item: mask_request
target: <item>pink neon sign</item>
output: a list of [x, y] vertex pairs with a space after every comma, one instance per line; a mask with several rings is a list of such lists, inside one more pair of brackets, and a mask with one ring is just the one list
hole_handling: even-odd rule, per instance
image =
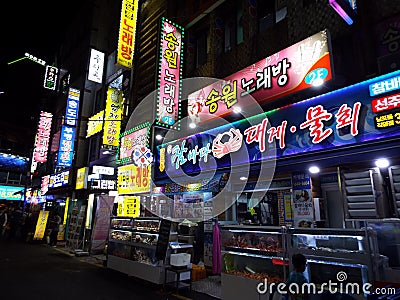
[[180, 108], [179, 110], [181, 91], [180, 92], [181, 82], [182, 44], [183, 28], [163, 18], [162, 20], [161, 45], [161, 49], [159, 65], [158, 84], [158, 100], [157, 117], [156, 124], [166, 127], [173, 127], [180, 115]]
[[308, 38], [262, 60], [246, 68], [193, 93], [188, 96], [188, 115], [194, 123], [203, 123], [218, 117], [222, 117], [230, 114], [238, 108], [242, 109], [247, 106], [252, 104], [252, 101], [246, 101], [246, 96], [251, 95], [257, 102], [261, 103], [273, 100], [322, 83], [332, 79], [332, 75], [330, 58], [328, 33], [324, 30]]
[[52, 116], [54, 116], [50, 113], [45, 112], [41, 111], [40, 116], [38, 128], [35, 148], [34, 153], [34, 161], [43, 163], [47, 161], [47, 151], [48, 153], [50, 135], [52, 120]]

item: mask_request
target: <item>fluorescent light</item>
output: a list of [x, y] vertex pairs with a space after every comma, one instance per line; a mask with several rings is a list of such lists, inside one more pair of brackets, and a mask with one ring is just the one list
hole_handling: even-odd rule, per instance
[[189, 127], [192, 129], [196, 128], [196, 124], [195, 123], [191, 123], [190, 122]]
[[338, 3], [343, 1], [335, 0], [329, 0], [329, 3], [330, 5], [339, 15], [348, 25], [352, 25], [353, 24], [353, 20], [352, 18], [344, 9], [340, 4], [341, 3]]
[[379, 168], [386, 168], [390, 165], [389, 161], [385, 158], [379, 158], [381, 159], [377, 159], [375, 162], [375, 165]]
[[309, 172], [312, 174], [316, 174], [320, 172], [320, 171], [319, 167], [315, 166], [311, 166], [309, 169]]
[[163, 138], [161, 134], [157, 134], [155, 138], [157, 139], [155, 140], [162, 140], [162, 138]]

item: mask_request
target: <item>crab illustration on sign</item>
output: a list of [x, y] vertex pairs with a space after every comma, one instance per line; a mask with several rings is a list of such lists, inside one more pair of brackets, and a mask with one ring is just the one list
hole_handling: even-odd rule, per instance
[[133, 151], [132, 154], [132, 158], [134, 165], [140, 168], [144, 168], [151, 164], [153, 160], [153, 155], [149, 148], [142, 146], [136, 146]]
[[[217, 135], [213, 142], [212, 150], [213, 154], [216, 158], [221, 158], [226, 154], [238, 151], [241, 148], [243, 140], [243, 136], [240, 131], [239, 129], [234, 129], [232, 128], [228, 131]], [[229, 140], [225, 142], [225, 143], [221, 141], [222, 139], [226, 134], [229, 138]]]

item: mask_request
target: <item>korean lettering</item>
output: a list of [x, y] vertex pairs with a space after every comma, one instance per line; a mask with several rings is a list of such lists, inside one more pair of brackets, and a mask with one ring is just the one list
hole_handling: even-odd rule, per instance
[[198, 149], [198, 145], [195, 145], [195, 147], [193, 149], [189, 150], [187, 157], [188, 161], [192, 161], [193, 164], [196, 164], [197, 158], [198, 153], [199, 155]]
[[199, 159], [200, 161], [203, 157], [204, 162], [207, 162], [208, 158], [208, 154], [211, 153], [210, 145], [212, 144], [208, 143], [207, 144], [207, 145], [203, 147], [199, 150], [199, 155], [200, 159]]
[[360, 102], [356, 102], [353, 107], [353, 108], [348, 107], [347, 104], [343, 104], [339, 109], [336, 115], [335, 114], [336, 121], [337, 119], [336, 129], [339, 129], [349, 125], [351, 126], [351, 131], [350, 131], [352, 136], [356, 136], [358, 133], [358, 121], [361, 104]]
[[232, 107], [233, 105], [237, 103], [237, 80], [233, 81], [233, 89], [229, 83], [225, 85], [222, 89], [222, 93], [221, 100], [224, 101], [228, 109]]
[[266, 147], [265, 144], [265, 139], [266, 127], [268, 123], [268, 119], [266, 118], [259, 124], [252, 126], [248, 128], [244, 131], [244, 135], [246, 136], [246, 143], [249, 144], [255, 141], [259, 143], [260, 152], [264, 152]]
[[132, 21], [133, 19], [134, 21], [135, 9], [135, 8], [132, 2], [125, 1], [125, 5], [126, 3], [124, 13], [125, 13], [125, 17]]
[[370, 95], [373, 96], [396, 90], [400, 88], [400, 76], [392, 78], [379, 82], [369, 85]]
[[171, 83], [176, 84], [176, 82], [175, 75], [173, 73], [169, 73], [168, 69], [165, 69], [165, 75], [164, 80]]
[[168, 42], [167, 44], [167, 48], [164, 53], [164, 57], [166, 60], [170, 68], [175, 69], [177, 68], [177, 56], [178, 58], [177, 52], [174, 52], [176, 47], [178, 44], [177, 40], [173, 33], [171, 32], [167, 34], [166, 34], [164, 39]]
[[313, 137], [312, 142], [315, 143], [319, 143], [329, 136], [334, 131], [330, 128], [324, 130], [324, 125], [322, 121], [328, 121], [332, 118], [332, 114], [325, 110], [322, 105], [316, 105], [318, 106], [308, 108], [306, 116], [307, 120], [300, 125], [300, 129], [304, 129], [309, 127], [311, 137]]
[[252, 78], [250, 78], [247, 82], [245, 78], [242, 78], [241, 81], [241, 85], [244, 92], [241, 93], [242, 98], [243, 97], [249, 94], [250, 94], [255, 91], [255, 87], [251, 87], [254, 82], [254, 79]]
[[399, 30], [390, 27], [385, 33], [382, 40], [382, 44], [385, 45], [390, 53], [396, 52], [399, 48], [399, 43], [400, 35]]
[[214, 113], [217, 111], [218, 107], [218, 103], [217, 103], [221, 98], [221, 97], [217, 91], [213, 88], [207, 98], [208, 102], [207, 100], [205, 104], [207, 106], [209, 106], [209, 111], [210, 113]]
[[148, 184], [148, 167], [143, 167], [145, 168], [137, 168], [136, 176], [134, 176], [135, 180], [135, 185], [138, 187], [146, 187]]
[[400, 107], [400, 94], [394, 94], [396, 95], [392, 95], [382, 98], [373, 100], [372, 103], [372, 111], [376, 113], [377, 112], [394, 109], [398, 107]]
[[287, 121], [283, 121], [281, 125], [277, 127], [272, 127], [266, 132], [269, 134], [268, 141], [270, 143], [272, 143], [274, 138], [275, 138], [280, 141], [279, 142], [280, 147], [282, 150], [285, 146], [285, 134], [287, 123]]
[[172, 150], [172, 154], [171, 161], [173, 165], [175, 162], [175, 168], [177, 169], [187, 161], [187, 160], [184, 155], [188, 150], [187, 146], [186, 148], [185, 146], [186, 140], [182, 141], [181, 146], [177, 145], [174, 146]]
[[291, 67], [291, 63], [287, 61], [287, 58], [284, 59], [276, 64], [277, 65], [272, 66], [272, 76], [275, 77], [281, 74], [278, 78], [277, 83], [279, 87], [285, 86], [288, 80], [287, 70]]
[[134, 31], [132, 26], [128, 24], [127, 23], [127, 19], [124, 18], [123, 22], [122, 31], [122, 39], [123, 43], [121, 43], [121, 53], [122, 57], [128, 60], [132, 59], [132, 42]]
[[270, 89], [272, 86], [272, 77], [271, 66], [268, 66], [264, 68], [262, 72], [257, 72], [256, 74], [257, 78], [256, 83], [256, 89], [258, 90], [261, 88], [266, 89]]

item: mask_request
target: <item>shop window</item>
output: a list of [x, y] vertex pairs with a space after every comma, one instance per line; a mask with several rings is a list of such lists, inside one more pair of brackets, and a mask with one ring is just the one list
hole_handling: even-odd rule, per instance
[[199, 67], [203, 65], [207, 62], [207, 55], [209, 46], [209, 42], [208, 35], [206, 30], [199, 32], [196, 39], [196, 67]]
[[257, 3], [257, 8], [258, 22], [259, 32], [262, 32], [273, 26], [275, 22], [275, 0], [271, 0], [267, 1], [263, 0], [258, 0]]
[[234, 46], [239, 44], [243, 42], [243, 13], [242, 8], [238, 6], [232, 14], [225, 20], [224, 25], [224, 46], [225, 52], [227, 52], [231, 50]]
[[0, 172], [0, 183], [3, 184], [7, 183], [8, 173], [9, 172]]

